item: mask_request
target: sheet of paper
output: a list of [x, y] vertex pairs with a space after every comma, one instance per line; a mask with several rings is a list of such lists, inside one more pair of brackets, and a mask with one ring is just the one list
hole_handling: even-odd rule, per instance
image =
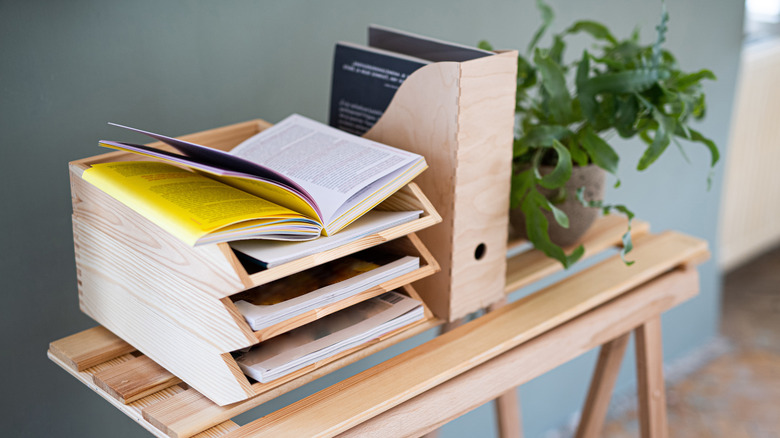
[[422, 304], [418, 301], [396, 292], [390, 292], [354, 305], [311, 323], [265, 341], [237, 358], [237, 362], [244, 372], [261, 382], [266, 382], [290, 373], [307, 365], [340, 352], [424, 317]]
[[348, 279], [318, 289], [297, 297], [289, 299], [273, 305], [256, 305], [243, 300], [236, 301], [235, 305], [253, 329], [257, 331], [282, 321], [304, 313], [310, 310], [340, 301], [365, 291], [380, 284], [419, 268], [419, 257], [405, 256], [390, 263], [360, 274]]
[[232, 248], [266, 265], [268, 269], [311, 254], [318, 253], [334, 248], [367, 235], [375, 233], [410, 221], [420, 217], [423, 211], [404, 211], [400, 212], [372, 210], [338, 233], [332, 236], [319, 238], [305, 242], [283, 242], [260, 240], [246, 240], [229, 243]]

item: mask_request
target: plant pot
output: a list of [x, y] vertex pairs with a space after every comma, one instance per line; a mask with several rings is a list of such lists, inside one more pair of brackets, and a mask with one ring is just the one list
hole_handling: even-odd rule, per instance
[[[556, 222], [551, 212], [543, 211], [549, 223], [548, 228], [551, 241], [557, 245], [564, 247], [574, 245], [586, 232], [599, 216], [600, 209], [596, 208], [589, 208], [582, 205], [576, 197], [576, 191], [581, 187], [585, 187], [584, 198], [589, 201], [603, 199], [605, 186], [605, 171], [597, 166], [592, 164], [584, 167], [574, 166], [571, 177], [564, 187], [566, 191], [565, 201], [554, 205], [569, 216], [569, 229], [563, 228]], [[510, 210], [510, 238], [526, 238], [525, 218], [520, 208]], [[558, 190], [552, 190], [539, 188], [539, 191], [549, 199], [555, 198], [558, 194]], [[539, 169], [543, 175], [552, 171], [553, 167], [543, 166]]]

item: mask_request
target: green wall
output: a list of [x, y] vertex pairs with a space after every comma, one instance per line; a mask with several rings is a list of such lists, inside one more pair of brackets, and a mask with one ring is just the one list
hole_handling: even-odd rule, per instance
[[[532, 0], [342, 1], [10, 1], [0, 0], [0, 195], [2, 199], [0, 271], [3, 303], [0, 321], [2, 345], [2, 419], [6, 436], [146, 436], [144, 431], [45, 358], [48, 342], [94, 325], [78, 310], [71, 232], [67, 161], [99, 153], [96, 140], [123, 134], [105, 125], [108, 120], [177, 135], [258, 117], [274, 122], [293, 112], [326, 121], [332, 50], [335, 41], [363, 42], [365, 25], [373, 22], [467, 44], [486, 38], [497, 47], [524, 48], [539, 20]], [[608, 194], [612, 201], [630, 202], [640, 217], [651, 222], [655, 231], [672, 228], [706, 238], [715, 250], [722, 165], [718, 169], [712, 191], [705, 191], [707, 154], [703, 148], [689, 147], [690, 165], [673, 149], [642, 176], [632, 169], [642, 152], [639, 143], [621, 144], [623, 188]], [[739, 0], [669, 0], [671, 19], [668, 43], [686, 69], [711, 68], [720, 80], [707, 86], [711, 111], [700, 128], [725, 149], [741, 40], [742, 5]], [[564, 423], [581, 404], [594, 359], [592, 353], [522, 387], [526, 434], [532, 438]], [[681, 357], [717, 334], [720, 280], [714, 262], [702, 266], [702, 295], [664, 317], [666, 359]], [[579, 18], [594, 18], [608, 23], [619, 35], [627, 35], [639, 23], [647, 40], [651, 38], [661, 2], [637, 0], [550, 0], [558, 13], [557, 30]], [[495, 433], [491, 411], [484, 407], [446, 426], [443, 437]], [[625, 392], [633, 386], [629, 360], [618, 385]], [[289, 401], [325, 385], [321, 383], [282, 398]], [[361, 367], [354, 367], [336, 375], [345, 376]], [[380, 359], [374, 357], [362, 364], [363, 368]], [[252, 414], [258, 415], [272, 407], [264, 406]]]

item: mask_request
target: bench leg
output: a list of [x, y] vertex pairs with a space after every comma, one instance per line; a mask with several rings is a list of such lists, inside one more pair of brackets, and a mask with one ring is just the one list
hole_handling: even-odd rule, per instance
[[661, 320], [659, 315], [649, 320], [635, 330], [636, 342], [636, 352], [639, 418], [641, 438], [668, 438], [668, 426], [666, 412], [666, 403], [663, 370], [662, 344], [661, 333]]
[[577, 438], [595, 438], [600, 437], [614, 387], [619, 371], [630, 337], [630, 331], [602, 345], [589, 389], [576, 435]]
[[[496, 418], [500, 438], [522, 438], [523, 434], [522, 429], [522, 423], [519, 398], [516, 388], [512, 388], [500, 396], [495, 400]], [[489, 311], [493, 311], [507, 304], [507, 300], [504, 296], [504, 298], [492, 304], [488, 308]]]

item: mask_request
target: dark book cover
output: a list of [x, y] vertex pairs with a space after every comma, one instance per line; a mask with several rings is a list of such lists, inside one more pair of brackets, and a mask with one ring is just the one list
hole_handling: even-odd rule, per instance
[[338, 43], [335, 47], [329, 125], [353, 134], [361, 135], [368, 131], [385, 111], [399, 86], [411, 73], [428, 63], [424, 60], [369, 47], [365, 47], [346, 43]]
[[399, 30], [373, 24], [368, 27], [368, 45], [372, 47], [427, 60], [431, 62], [462, 62], [493, 55], [492, 52], [455, 43], [448, 42]]

